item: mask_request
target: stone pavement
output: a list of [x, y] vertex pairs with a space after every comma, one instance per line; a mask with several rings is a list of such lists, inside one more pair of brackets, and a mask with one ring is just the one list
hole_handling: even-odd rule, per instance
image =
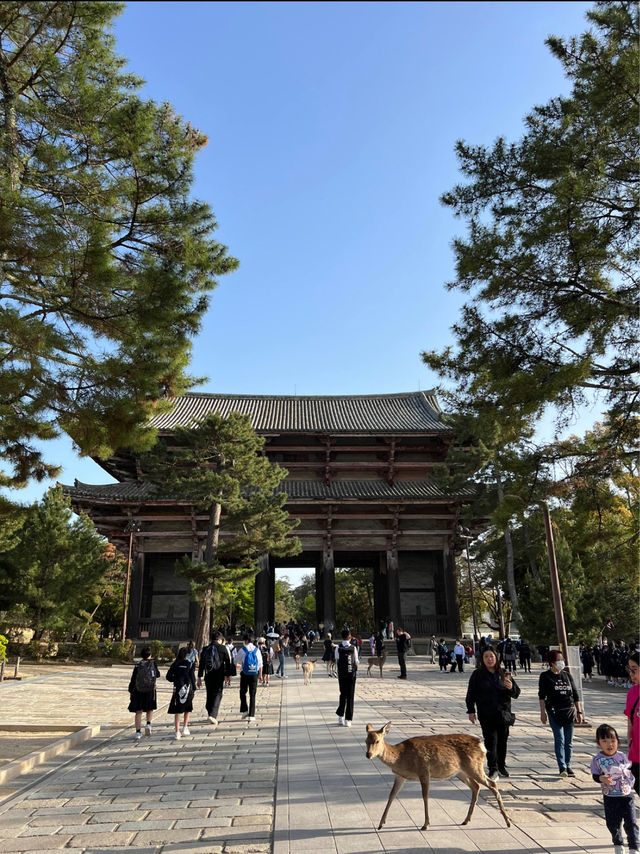
[[[489, 792], [481, 794], [470, 825], [460, 827], [469, 804], [469, 789], [458, 780], [433, 782], [430, 797], [430, 829], [421, 832], [423, 809], [419, 783], [407, 783], [391, 808], [385, 829], [376, 829], [394, 779], [389, 768], [364, 756], [365, 724], [392, 721], [390, 742], [413, 735], [457, 731], [480, 732], [467, 721], [463, 701], [469, 674], [442, 673], [423, 659], [409, 658], [409, 681], [397, 681], [397, 665], [385, 669], [385, 678], [359, 676], [354, 725], [349, 729], [336, 726], [337, 680], [328, 678], [319, 663], [310, 686], [303, 686], [301, 673], [289, 665], [287, 681], [273, 679], [271, 688], [258, 688], [257, 724], [246, 725], [239, 717], [237, 687], [225, 691], [218, 730], [205, 723], [204, 692], [197, 693], [190, 736], [176, 743], [171, 737], [172, 719], [166, 713], [170, 685], [163, 680], [153, 736], [136, 745], [132, 741], [131, 715], [126, 712], [129, 667], [74, 670], [0, 686], [0, 723], [33, 722], [103, 725], [100, 736], [20, 779], [0, 804], [0, 852], [52, 852], [70, 848], [79, 854], [168, 854], [173, 851], [188, 854], [268, 854], [318, 854], [437, 851], [443, 854], [470, 852], [504, 852], [610, 854], [612, 848], [603, 818], [600, 793], [587, 770], [594, 748], [594, 729], [577, 729], [574, 745], [575, 780], [561, 780], [556, 774], [551, 731], [540, 724], [536, 694], [538, 671], [519, 677], [523, 695], [513, 704], [518, 719], [509, 742], [510, 779], [499, 783], [513, 825], [507, 829]], [[624, 692], [596, 685], [585, 687], [586, 716], [596, 724], [607, 719], [624, 732]]]

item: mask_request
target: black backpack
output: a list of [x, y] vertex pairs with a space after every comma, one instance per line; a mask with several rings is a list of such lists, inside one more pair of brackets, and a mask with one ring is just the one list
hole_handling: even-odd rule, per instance
[[149, 693], [155, 689], [156, 681], [156, 668], [155, 661], [149, 659], [145, 659], [138, 663], [136, 670], [135, 686], [137, 691], [141, 693]]
[[346, 647], [342, 645], [339, 648], [337, 669], [339, 677], [348, 677], [355, 673], [357, 669], [357, 665], [355, 659], [355, 652], [354, 647], [350, 646]]
[[220, 670], [223, 665], [219, 651], [217, 648], [218, 645], [214, 643], [204, 649], [202, 655], [204, 672], [209, 673]]

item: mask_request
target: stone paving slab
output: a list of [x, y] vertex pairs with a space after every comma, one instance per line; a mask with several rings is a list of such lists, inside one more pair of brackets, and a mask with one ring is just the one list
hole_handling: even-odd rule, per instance
[[[394, 778], [389, 768], [365, 758], [365, 724], [392, 721], [391, 742], [413, 735], [458, 731], [480, 733], [468, 723], [463, 701], [469, 674], [443, 674], [417, 657], [410, 660], [410, 680], [396, 681], [397, 665], [385, 668], [385, 678], [360, 676], [357, 687], [355, 720], [352, 729], [336, 727], [337, 682], [317, 669], [310, 686], [303, 686], [301, 671], [289, 670], [290, 678], [258, 691], [257, 724], [248, 725], [239, 718], [237, 687], [224, 692], [220, 726], [215, 731], [204, 720], [204, 692], [197, 693], [190, 737], [173, 742], [171, 720], [165, 710], [170, 688], [161, 682], [153, 737], [132, 743], [132, 717], [126, 710], [130, 667], [62, 672], [0, 687], [0, 723], [34, 721], [68, 725], [101, 724], [102, 735], [20, 779], [21, 790], [10, 793], [0, 808], [0, 854], [72, 850], [78, 854], [367, 854], [436, 851], [440, 854], [523, 852], [530, 854], [611, 854], [610, 838], [604, 824], [601, 797], [587, 770], [593, 752], [594, 729], [578, 729], [574, 740], [576, 780], [561, 780], [556, 776], [551, 731], [538, 723], [536, 673], [519, 677], [523, 693], [514, 705], [518, 719], [511, 736], [508, 763], [513, 776], [499, 785], [513, 825], [507, 829], [490, 793], [482, 793], [469, 826], [460, 826], [469, 804], [469, 789], [458, 780], [433, 782], [429, 796], [430, 828], [422, 832], [423, 808], [419, 784], [407, 783], [391, 808], [385, 829], [376, 830]], [[584, 687], [587, 715], [597, 724], [607, 719], [623, 730], [624, 691], [606, 690], [598, 683]]]

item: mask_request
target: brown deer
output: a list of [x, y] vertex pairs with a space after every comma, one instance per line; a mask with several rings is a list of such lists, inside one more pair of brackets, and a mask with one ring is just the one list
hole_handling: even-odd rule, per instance
[[494, 792], [501, 813], [508, 827], [510, 823], [496, 783], [485, 776], [484, 767], [485, 748], [481, 741], [474, 736], [462, 733], [412, 737], [394, 745], [384, 742], [391, 725], [390, 721], [377, 731], [371, 724], [367, 724], [366, 753], [368, 759], [378, 758], [392, 769], [395, 780], [378, 828], [382, 828], [385, 823], [390, 806], [406, 780], [420, 780], [425, 812], [425, 821], [421, 829], [426, 830], [429, 824], [428, 807], [429, 784], [431, 779], [447, 779], [456, 776], [470, 787], [472, 796], [468, 813], [462, 824], [466, 825], [470, 821], [478, 796], [480, 785], [485, 785]]
[[368, 663], [367, 676], [371, 676], [371, 669], [375, 666], [379, 667], [380, 671], [380, 676], [382, 679], [382, 672], [386, 659], [386, 651], [383, 651], [381, 656], [376, 656], [368, 657], [367, 661]]
[[311, 680], [313, 671], [316, 665], [317, 659], [311, 660], [305, 660], [302, 664], [302, 668], [304, 679], [304, 685], [309, 685]]

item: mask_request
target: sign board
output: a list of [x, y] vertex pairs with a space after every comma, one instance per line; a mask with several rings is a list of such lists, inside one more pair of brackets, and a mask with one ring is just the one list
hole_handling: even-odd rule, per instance
[[148, 638], [149, 636], [149, 632], [147, 631], [141, 631], [140, 633], [140, 637], [143, 638]]

